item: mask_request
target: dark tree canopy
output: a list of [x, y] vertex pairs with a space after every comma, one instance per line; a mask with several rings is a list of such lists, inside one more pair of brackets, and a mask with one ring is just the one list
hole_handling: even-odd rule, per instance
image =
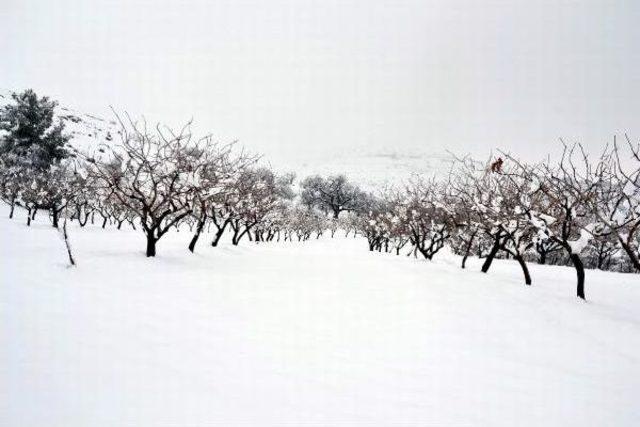
[[0, 108], [0, 130], [5, 131], [0, 143], [0, 154], [3, 158], [12, 157], [33, 167], [41, 170], [48, 169], [51, 165], [68, 156], [65, 146], [70, 138], [63, 134], [64, 126], [61, 121], [55, 121], [54, 110], [57, 103], [47, 97], [38, 97], [34, 91], [30, 89], [20, 93], [12, 93], [12, 103]]
[[325, 212], [331, 212], [334, 218], [338, 218], [340, 213], [344, 211], [355, 211], [361, 208], [366, 198], [365, 193], [361, 191], [358, 187], [349, 182], [344, 175], [338, 175], [330, 176], [325, 178], [317, 175], [306, 178], [301, 184], [302, 188], [301, 199], [303, 204], [311, 208], [317, 208]]

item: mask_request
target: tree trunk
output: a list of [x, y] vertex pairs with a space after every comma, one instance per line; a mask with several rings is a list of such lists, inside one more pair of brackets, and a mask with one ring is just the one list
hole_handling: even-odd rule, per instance
[[539, 252], [539, 256], [540, 255], [538, 263], [541, 265], [545, 265], [546, 263], [547, 252], [545, 251], [541, 252]]
[[188, 247], [189, 251], [194, 252], [195, 246], [198, 240], [206, 222], [204, 219], [200, 219], [197, 226], [196, 231]]
[[63, 224], [62, 231], [62, 233], [66, 248], [68, 257], [70, 262], [71, 266], [75, 266], [76, 265], [72, 252], [71, 247], [68, 236], [66, 224], [66, 219]]
[[497, 254], [500, 248], [500, 238], [496, 237], [492, 248], [486, 259], [482, 266], [481, 270], [483, 273], [487, 273], [491, 265], [493, 260]]
[[578, 254], [573, 253], [570, 254], [570, 258], [576, 270], [577, 276], [577, 296], [584, 300], [585, 298], [584, 288], [585, 276], [584, 265]]
[[465, 270], [466, 264], [466, 262], [470, 254], [473, 243], [474, 240], [477, 233], [477, 231], [475, 231], [470, 237], [469, 241], [468, 241], [465, 249], [465, 253], [462, 260], [461, 268]]
[[334, 219], [338, 219], [339, 217], [340, 210], [338, 209], [333, 209], [333, 217]]
[[234, 233], [232, 237], [232, 244], [236, 247], [239, 243], [241, 237], [240, 233], [239, 228], [235, 228], [237, 229], [234, 229]]
[[461, 266], [462, 269], [465, 269], [466, 265], [466, 262], [468, 258], [469, 254], [470, 253], [466, 252], [462, 259]]
[[51, 208], [52, 213], [52, 217], [53, 227], [57, 229], [59, 224], [58, 223], [58, 219], [59, 213], [55, 206]]
[[147, 235], [147, 239], [146, 254], [147, 257], [155, 257], [156, 253], [156, 244], [158, 239], [157, 239], [151, 235]]
[[81, 227], [85, 227], [88, 222], [90, 217], [90, 214], [89, 213], [85, 213], [84, 218], [82, 216], [80, 212], [78, 214], [78, 222]]
[[621, 245], [625, 252], [628, 256], [632, 264], [635, 268], [636, 270], [640, 271], [640, 260], [631, 247], [627, 244], [621, 240], [620, 241]]
[[522, 256], [515, 256], [515, 258], [518, 262], [523, 272], [525, 280], [525, 284], [530, 286], [532, 282], [528, 267]]
[[213, 240], [211, 244], [212, 247], [216, 247], [224, 233], [225, 229], [224, 227], [217, 231]]
[[15, 205], [15, 197], [11, 199], [10, 210], [9, 219], [12, 219], [14, 215]]
[[603, 267], [605, 259], [604, 248], [604, 244], [602, 244], [598, 250], [598, 256], [597, 265], [597, 269], [602, 270], [603, 270]]

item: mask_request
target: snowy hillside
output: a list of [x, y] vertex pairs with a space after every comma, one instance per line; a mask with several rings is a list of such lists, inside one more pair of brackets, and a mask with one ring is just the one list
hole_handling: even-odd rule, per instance
[[0, 328], [0, 426], [183, 426], [187, 425], [252, 426], [418, 426], [431, 425], [632, 426], [640, 424], [640, 354], [640, 288], [637, 276], [588, 271], [586, 303], [575, 298], [574, 270], [568, 268], [531, 265], [534, 286], [523, 287], [517, 264], [498, 260], [489, 275], [479, 274], [477, 261], [466, 270], [459, 269], [457, 257], [444, 256], [433, 262], [366, 251], [366, 241], [350, 238], [323, 238], [303, 243], [279, 243], [211, 248], [204, 241], [193, 255], [185, 249], [191, 235], [185, 230], [168, 234], [156, 259], [144, 258], [144, 240], [140, 231], [70, 227], [79, 266], [67, 268], [63, 242], [44, 218], [27, 228], [20, 213], [10, 221], [3, 209], [0, 224], [1, 247]]
[[[403, 152], [391, 150], [382, 151], [364, 148], [346, 150], [317, 157], [301, 157], [294, 160], [276, 160], [268, 153], [262, 153], [261, 164], [270, 165], [280, 172], [294, 172], [299, 179], [315, 174], [325, 175], [345, 174], [364, 188], [371, 190], [387, 185], [397, 185], [407, 181], [416, 175], [430, 176], [434, 175], [445, 176], [451, 167], [450, 157], [445, 151], [434, 153], [421, 151]], [[121, 129], [114, 116], [104, 117], [79, 111], [64, 105], [58, 105], [55, 115], [64, 122], [66, 134], [70, 136], [70, 145], [83, 152], [92, 153], [98, 144], [118, 142]], [[11, 93], [5, 90], [0, 92], [0, 106], [10, 103]], [[251, 152], [255, 151], [251, 145], [251, 141], [247, 141], [247, 149]]]
[[[329, 154], [323, 157], [313, 158], [304, 158], [294, 163], [295, 168], [293, 169], [300, 178], [310, 175], [319, 174], [324, 176], [336, 174], [345, 174], [356, 183], [367, 189], [378, 189], [387, 185], [398, 185], [409, 180], [417, 175], [428, 177], [436, 175], [441, 177], [446, 176], [451, 167], [451, 156], [444, 151], [440, 153], [416, 152], [380, 151], [362, 149]], [[280, 165], [275, 162], [274, 166], [280, 170], [286, 171], [292, 167], [290, 163], [286, 165]]]

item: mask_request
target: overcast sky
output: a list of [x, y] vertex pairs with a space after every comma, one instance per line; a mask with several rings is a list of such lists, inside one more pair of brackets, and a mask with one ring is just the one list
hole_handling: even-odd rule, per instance
[[525, 156], [539, 156], [556, 145], [559, 137], [582, 141], [594, 150], [618, 131], [640, 136], [640, 0], [617, 1], [341, 0], [0, 0], [0, 88], [11, 90], [34, 89], [78, 110], [108, 115], [108, 105], [177, 126], [193, 116], [199, 129], [241, 142], [277, 160], [320, 155], [336, 150], [437, 151], [484, 153], [501, 146]]

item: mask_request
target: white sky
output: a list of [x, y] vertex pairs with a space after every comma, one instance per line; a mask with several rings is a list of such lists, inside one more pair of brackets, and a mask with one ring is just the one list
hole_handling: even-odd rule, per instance
[[275, 160], [323, 155], [334, 150], [439, 151], [471, 152], [484, 155], [492, 148], [503, 147], [525, 156], [539, 156], [556, 146], [558, 137], [582, 141], [594, 150], [620, 131], [640, 136], [640, 1], [617, 1], [331, 0], [85, 0], [0, 0], [0, 89], [21, 90], [29, 87], [56, 98], [63, 104], [82, 111], [108, 115], [108, 105], [176, 126], [193, 116], [200, 130], [235, 139]]

